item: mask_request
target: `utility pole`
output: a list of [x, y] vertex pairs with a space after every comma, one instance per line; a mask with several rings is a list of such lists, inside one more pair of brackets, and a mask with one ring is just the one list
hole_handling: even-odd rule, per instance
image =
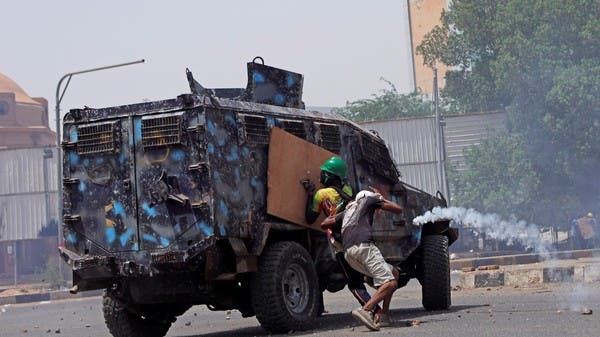
[[445, 143], [443, 133], [443, 126], [445, 126], [445, 122], [440, 115], [439, 106], [439, 97], [438, 78], [437, 67], [433, 66], [432, 69], [434, 74], [433, 83], [433, 94], [435, 118], [435, 129], [437, 153], [437, 168], [439, 180], [438, 179], [440, 190], [449, 203], [450, 198], [445, 166]]

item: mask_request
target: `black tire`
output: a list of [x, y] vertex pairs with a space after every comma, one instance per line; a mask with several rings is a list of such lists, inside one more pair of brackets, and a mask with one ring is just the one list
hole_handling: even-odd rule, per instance
[[308, 329], [314, 317], [318, 315], [321, 293], [319, 287], [317, 274], [312, 260], [308, 252], [300, 244], [293, 242], [285, 241], [276, 243], [266, 248], [261, 256], [257, 272], [253, 276], [251, 287], [251, 301], [258, 320], [263, 328], [272, 333], [285, 333], [291, 331]]
[[423, 256], [422, 263], [422, 276], [420, 280], [422, 287], [422, 304], [426, 310], [443, 310], [448, 309], [451, 305], [450, 265], [449, 261], [448, 244], [448, 237], [441, 235], [428, 235], [423, 238], [422, 243]]
[[103, 309], [105, 322], [111, 334], [115, 337], [161, 337], [165, 336], [171, 325], [171, 321], [163, 320], [159, 321], [145, 318], [139, 315], [133, 313], [126, 309], [118, 299], [108, 292], [105, 292], [103, 298]]

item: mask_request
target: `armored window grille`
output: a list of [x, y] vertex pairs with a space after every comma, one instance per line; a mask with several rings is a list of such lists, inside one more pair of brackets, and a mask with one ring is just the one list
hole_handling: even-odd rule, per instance
[[341, 146], [339, 129], [337, 125], [333, 124], [321, 123], [316, 123], [319, 131], [319, 145], [332, 152], [339, 154]]
[[397, 179], [398, 173], [386, 146], [382, 141], [378, 141], [371, 137], [363, 135], [361, 141], [361, 153], [362, 159], [377, 168], [381, 175], [394, 181]]
[[269, 130], [266, 119], [263, 117], [251, 115], [240, 115], [243, 122], [243, 139], [250, 143], [255, 144], [268, 144], [269, 140]]
[[281, 128], [286, 131], [300, 138], [305, 139], [306, 139], [306, 132], [304, 124], [302, 121], [284, 120], [279, 120]]
[[115, 152], [117, 148], [116, 143], [117, 122], [111, 122], [109, 123], [95, 124], [91, 125], [79, 126], [77, 130], [77, 144], [76, 148], [79, 155], [84, 155]]
[[170, 116], [147, 118], [142, 119], [142, 144], [145, 148], [158, 147], [176, 144], [181, 144], [182, 138], [181, 116], [177, 115], [170, 115]]

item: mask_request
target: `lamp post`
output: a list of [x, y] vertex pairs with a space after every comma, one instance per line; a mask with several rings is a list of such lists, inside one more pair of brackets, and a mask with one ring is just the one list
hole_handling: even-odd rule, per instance
[[[56, 137], [57, 159], [56, 163], [57, 177], [58, 203], [58, 242], [59, 246], [62, 246], [62, 226], [63, 222], [62, 215], [63, 208], [62, 189], [62, 155], [61, 151], [60, 116], [60, 104], [71, 80], [73, 76], [86, 73], [126, 66], [146, 62], [142, 58], [141, 60], [88, 69], [69, 73], [62, 76], [59, 81], [56, 88], [55, 107], [56, 129]], [[59, 271], [62, 278], [62, 264], [59, 260]], [[67, 81], [61, 93], [61, 85], [66, 78]]]

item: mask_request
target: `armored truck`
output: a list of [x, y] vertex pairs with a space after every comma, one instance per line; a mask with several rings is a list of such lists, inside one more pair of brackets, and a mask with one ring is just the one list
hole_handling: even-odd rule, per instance
[[347, 282], [335, 268], [326, 237], [318, 226], [290, 222], [268, 212], [269, 191], [301, 188], [298, 181], [288, 186], [269, 186], [269, 150], [272, 130], [277, 129], [343, 158], [348, 165], [348, 182], [355, 191], [375, 185], [385, 196], [403, 206], [403, 215], [381, 214], [374, 219], [375, 241], [388, 261], [400, 270], [400, 287], [415, 277], [421, 282], [424, 308], [430, 310], [446, 309], [451, 305], [448, 247], [458, 236], [445, 220], [416, 227], [412, 219], [437, 206], [446, 206], [446, 201], [440, 193], [433, 196], [403, 182], [382, 139], [339, 115], [306, 110], [302, 99], [303, 75], [266, 65], [261, 57], [247, 64], [248, 83], [245, 88], [205, 88], [186, 70], [191, 92], [172, 99], [105, 108], [72, 109], [65, 115], [63, 125], [63, 245], [59, 253], [73, 270], [73, 293], [104, 288], [103, 309], [108, 330], [116, 337], [147, 336], [164, 336], [174, 321], [193, 305], [205, 305], [211, 310], [239, 310], [244, 317], [255, 316], [265, 329], [274, 333], [309, 328], [322, 311], [322, 291], [340, 291]]

